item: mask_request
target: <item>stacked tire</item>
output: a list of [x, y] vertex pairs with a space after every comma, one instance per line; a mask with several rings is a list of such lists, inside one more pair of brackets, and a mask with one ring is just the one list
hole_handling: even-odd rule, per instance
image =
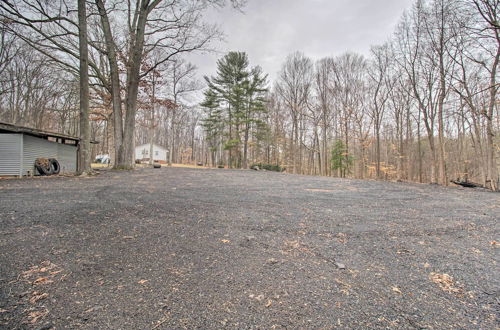
[[37, 158], [35, 161], [35, 168], [41, 176], [46, 176], [59, 174], [60, 172], [60, 165], [58, 161], [54, 158]]

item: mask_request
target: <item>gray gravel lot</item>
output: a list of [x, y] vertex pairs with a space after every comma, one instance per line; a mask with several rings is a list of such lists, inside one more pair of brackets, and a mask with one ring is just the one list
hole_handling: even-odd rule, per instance
[[499, 244], [500, 194], [464, 188], [327, 178], [252, 171], [177, 168], [161, 168], [121, 172], [109, 171], [92, 178], [42, 178], [0, 181], [0, 328], [164, 329], [191, 328], [290, 328], [369, 328], [498, 329], [500, 312]]

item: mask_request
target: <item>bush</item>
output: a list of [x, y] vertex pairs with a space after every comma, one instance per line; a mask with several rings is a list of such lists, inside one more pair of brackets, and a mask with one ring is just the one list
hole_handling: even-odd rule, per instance
[[257, 163], [255, 164], [253, 164], [249, 167], [252, 168], [252, 169], [258, 167], [258, 169], [263, 170], [274, 171], [278, 172], [282, 172], [286, 169], [278, 165], [269, 164]]

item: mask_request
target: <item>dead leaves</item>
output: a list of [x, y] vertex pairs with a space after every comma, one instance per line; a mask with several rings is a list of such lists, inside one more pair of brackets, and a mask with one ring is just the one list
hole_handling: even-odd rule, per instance
[[48, 297], [48, 293], [41, 293], [37, 291], [34, 291], [32, 294], [31, 299], [30, 297], [29, 301], [31, 304], [35, 304], [35, 303]]
[[[273, 300], [269, 298], [266, 299], [266, 298], [264, 294], [257, 295], [253, 294], [251, 294], [250, 293], [249, 298], [254, 299], [258, 302], [263, 302], [265, 301], [264, 307], [267, 308], [271, 307], [273, 303]], [[279, 295], [274, 295], [276, 296], [270, 298], [276, 299], [279, 299]], [[282, 303], [278, 301], [277, 303], [280, 304]]]
[[22, 272], [20, 276], [29, 283], [34, 286], [44, 285], [48, 284], [53, 283], [55, 279], [58, 274], [62, 273], [62, 269], [60, 269], [54, 264], [49, 261], [44, 261], [38, 266], [33, 266], [28, 270]]
[[30, 312], [29, 312], [27, 317], [28, 319], [28, 323], [29, 323], [33, 324], [38, 322], [39, 320], [43, 318], [50, 313], [49, 312], [47, 309], [43, 309], [45, 310], [38, 310]]
[[148, 280], [146, 280], [142, 279], [144, 280], [139, 280], [138, 283], [139, 284], [143, 285], [144, 284], [150, 281]]
[[51, 263], [50, 261], [44, 261], [38, 266], [32, 266], [29, 270], [21, 272], [21, 276], [26, 279], [38, 274], [50, 272], [51, 270], [55, 269], [56, 265]]
[[397, 292], [395, 293], [404, 294], [402, 292], [398, 287], [394, 286], [393, 288], [392, 286], [392, 291]]
[[54, 282], [47, 277], [41, 277], [39, 278], [38, 278], [32, 282], [32, 285], [41, 285], [51, 283], [53, 283]]
[[350, 295], [350, 290], [352, 287], [350, 284], [337, 278], [333, 280], [340, 286], [340, 291], [342, 294], [347, 296]]
[[348, 238], [347, 234], [343, 233], [339, 233], [336, 235], [337, 239], [338, 242], [343, 244], [347, 243], [348, 239]]
[[453, 277], [447, 274], [431, 273], [430, 276], [431, 281], [439, 285], [440, 288], [444, 291], [451, 293], [460, 293], [464, 290], [458, 286], [458, 283], [454, 282]]
[[48, 290], [52, 284], [63, 279], [66, 275], [61, 276], [63, 271], [56, 265], [48, 261], [43, 261], [40, 265], [36, 265], [21, 273], [18, 278], [22, 280], [30, 286], [37, 288], [35, 291], [28, 292], [25, 296], [28, 303], [33, 306], [25, 311], [25, 315], [24, 324], [35, 324], [49, 314], [48, 309], [43, 305], [43, 301], [49, 297], [49, 293], [43, 291]]
[[221, 239], [220, 241], [225, 244], [232, 242], [231, 241], [227, 239]]

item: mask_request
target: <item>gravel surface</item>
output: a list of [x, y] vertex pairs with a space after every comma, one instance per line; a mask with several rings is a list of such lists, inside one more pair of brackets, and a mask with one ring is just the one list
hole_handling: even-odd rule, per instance
[[369, 328], [498, 329], [500, 312], [499, 244], [500, 194], [464, 188], [327, 178], [252, 171], [175, 168], [161, 168], [121, 172], [109, 171], [90, 178], [42, 178], [0, 181], [0, 328], [46, 329], [55, 328], [113, 329], [244, 328]]

